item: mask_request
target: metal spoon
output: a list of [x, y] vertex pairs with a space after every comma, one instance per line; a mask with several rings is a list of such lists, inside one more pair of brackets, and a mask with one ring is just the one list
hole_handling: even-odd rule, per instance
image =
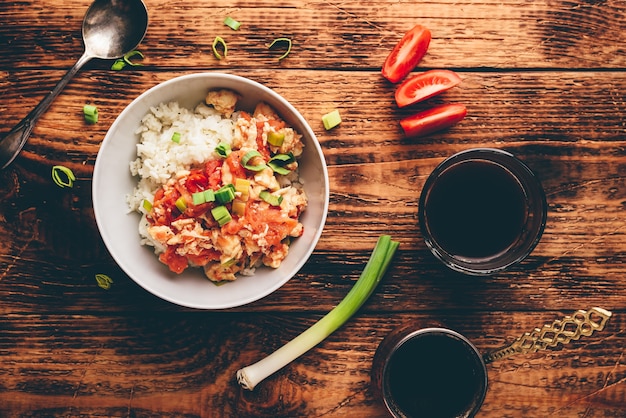
[[75, 74], [89, 61], [93, 58], [112, 59], [120, 58], [135, 49], [144, 38], [148, 25], [148, 16], [146, 7], [142, 0], [95, 0], [88, 9], [83, 20], [82, 35], [84, 46], [84, 53], [47, 96], [20, 122], [7, 134], [0, 139], [0, 169], [6, 168], [18, 155], [31, 133], [37, 121]]

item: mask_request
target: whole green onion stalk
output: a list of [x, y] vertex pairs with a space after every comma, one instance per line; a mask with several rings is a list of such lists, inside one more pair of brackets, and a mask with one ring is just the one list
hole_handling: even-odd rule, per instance
[[237, 371], [237, 380], [242, 387], [252, 391], [256, 385], [318, 344], [335, 331], [356, 313], [373, 292], [385, 273], [399, 244], [388, 235], [384, 235], [379, 237], [375, 247], [364, 269], [356, 283], [342, 301], [326, 315], [304, 332], [268, 356], [254, 364], [243, 368]]

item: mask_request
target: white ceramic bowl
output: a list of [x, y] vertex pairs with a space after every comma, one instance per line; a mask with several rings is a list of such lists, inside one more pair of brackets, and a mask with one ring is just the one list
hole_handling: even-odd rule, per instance
[[[270, 89], [249, 79], [233, 75], [217, 73], [200, 73], [178, 77], [157, 85], [139, 96], [122, 112], [113, 124], [105, 137], [98, 153], [93, 176], [93, 204], [97, 224], [107, 249], [124, 272], [142, 287], [160, 298], [182, 306], [201, 309], [225, 309], [250, 303], [268, 295], [283, 285], [299, 271], [314, 250], [324, 227], [328, 208], [329, 196], [328, 174], [323, 153], [314, 133], [300, 113], [282, 97]], [[202, 270], [190, 268], [180, 275], [172, 274], [166, 265], [161, 263], [151, 248], [141, 245], [138, 227], [140, 217], [138, 213], [128, 213], [126, 194], [131, 193], [137, 182], [137, 178], [130, 176], [129, 163], [136, 158], [136, 145], [140, 137], [134, 133], [140, 125], [142, 118], [152, 106], [175, 100], [185, 107], [193, 108], [204, 99], [209, 89], [225, 88], [234, 90], [242, 96], [238, 108], [251, 111], [258, 102], [264, 101], [271, 105], [288, 124], [303, 135], [304, 151], [300, 159], [300, 173], [308, 199], [308, 205], [300, 220], [304, 226], [304, 234], [292, 242], [289, 253], [278, 269], [258, 268], [254, 276], [242, 276], [235, 281], [218, 287], [206, 279]]]

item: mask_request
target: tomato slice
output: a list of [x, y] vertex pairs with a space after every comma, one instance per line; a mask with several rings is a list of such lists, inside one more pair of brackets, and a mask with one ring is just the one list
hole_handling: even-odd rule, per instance
[[461, 121], [467, 115], [467, 110], [465, 106], [461, 104], [444, 104], [421, 112], [401, 120], [400, 123], [406, 135], [411, 137], [422, 136], [450, 127]]
[[396, 89], [395, 96], [396, 103], [400, 107], [408, 106], [435, 96], [457, 85], [461, 82], [461, 78], [453, 71], [440, 69], [435, 69], [417, 75], [406, 80]]
[[426, 53], [431, 39], [431, 34], [428, 29], [420, 25], [417, 25], [409, 30], [397, 44], [387, 57], [382, 68], [382, 75], [393, 83], [397, 83], [406, 77], [417, 65]]

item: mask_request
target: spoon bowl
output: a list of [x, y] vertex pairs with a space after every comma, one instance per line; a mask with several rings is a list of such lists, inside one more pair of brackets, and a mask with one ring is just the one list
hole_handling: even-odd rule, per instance
[[147, 9], [142, 0], [95, 0], [88, 9], [83, 20], [82, 33], [84, 52], [74, 65], [63, 77], [49, 94], [23, 119], [8, 133], [0, 138], [0, 169], [6, 168], [17, 156], [23, 147], [31, 133], [37, 121], [72, 78], [87, 62], [94, 58], [105, 59], [117, 59], [134, 50], [144, 38], [148, 25], [148, 16]]

